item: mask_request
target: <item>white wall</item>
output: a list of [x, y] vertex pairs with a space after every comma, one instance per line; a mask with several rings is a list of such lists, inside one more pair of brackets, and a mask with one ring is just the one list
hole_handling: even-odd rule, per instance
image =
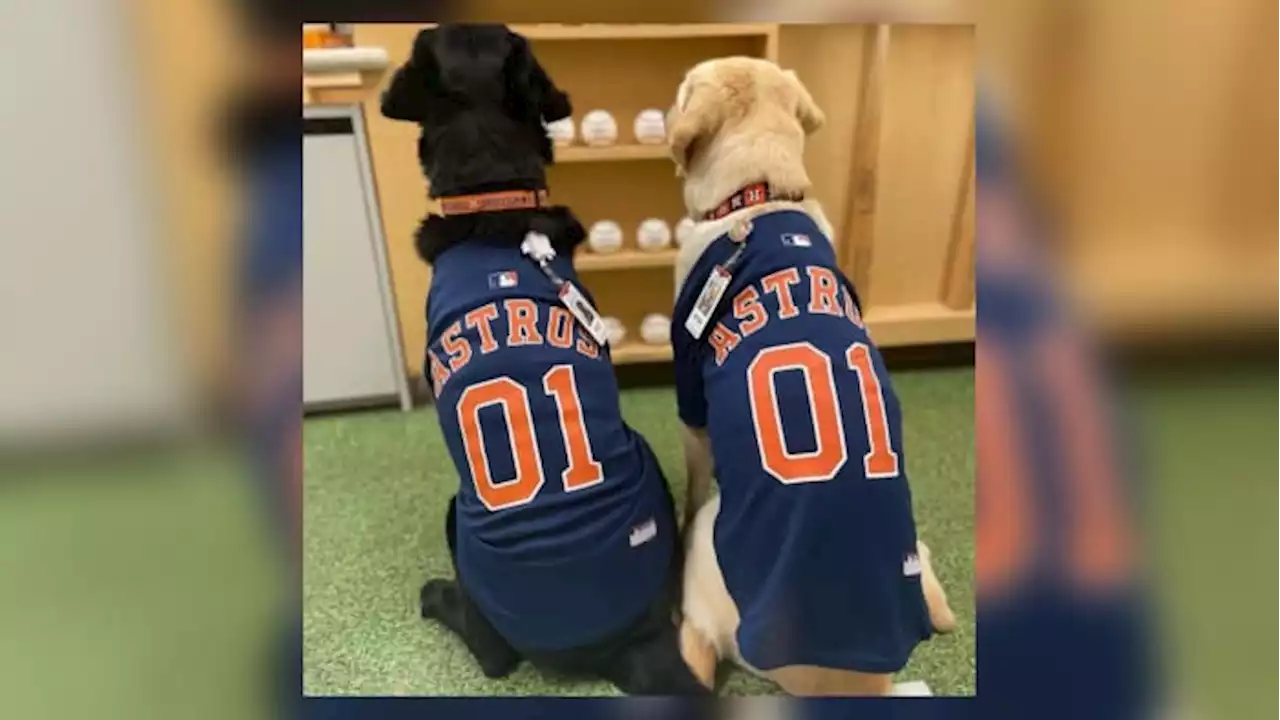
[[118, 3], [77, 0], [42, 0], [13, 8], [0, 54], [0, 447], [70, 432], [94, 435], [131, 434], [169, 427], [183, 406], [167, 301], [172, 295], [161, 276], [160, 243], [152, 194], [148, 187], [145, 130], [136, 124], [140, 115], [127, 28]]

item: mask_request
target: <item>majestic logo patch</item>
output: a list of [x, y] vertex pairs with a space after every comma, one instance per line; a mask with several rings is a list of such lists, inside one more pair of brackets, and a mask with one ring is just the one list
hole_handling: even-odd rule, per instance
[[918, 576], [922, 572], [920, 560], [917, 554], [913, 553], [907, 555], [903, 563], [903, 575], [906, 577]]
[[489, 274], [488, 280], [490, 289], [498, 289], [511, 288], [517, 286], [518, 282], [518, 275], [516, 271], [502, 271]]
[[792, 247], [811, 247], [812, 243], [810, 237], [804, 234], [794, 233], [786, 233], [781, 235], [781, 240], [784, 245]]
[[657, 534], [656, 520], [651, 518], [640, 525], [633, 528], [630, 534], [630, 546], [634, 548], [652, 540]]

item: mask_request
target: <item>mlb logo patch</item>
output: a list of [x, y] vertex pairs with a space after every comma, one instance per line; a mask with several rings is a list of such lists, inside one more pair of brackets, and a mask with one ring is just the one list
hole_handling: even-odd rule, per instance
[[657, 534], [657, 528], [655, 519], [651, 518], [642, 524], [632, 528], [629, 539], [631, 548], [637, 547], [646, 543], [653, 539]]
[[781, 240], [784, 245], [792, 247], [812, 247], [811, 239], [806, 234], [792, 233], [787, 233], [781, 235]]
[[511, 288], [517, 286], [518, 282], [518, 275], [516, 271], [502, 271], [489, 274], [488, 278], [489, 288], [496, 289]]

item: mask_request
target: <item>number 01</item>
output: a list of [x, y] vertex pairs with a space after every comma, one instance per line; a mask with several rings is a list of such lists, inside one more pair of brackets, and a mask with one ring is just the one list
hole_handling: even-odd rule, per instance
[[[478, 497], [489, 510], [495, 511], [527, 504], [535, 498], [545, 480], [527, 388], [509, 377], [502, 377], [469, 386], [461, 395], [457, 407], [457, 418], [462, 434], [465, 453]], [[602, 464], [595, 459], [586, 430], [573, 365], [559, 365], [550, 369], [542, 378], [542, 390], [554, 399], [568, 464], [560, 476], [566, 492], [576, 491], [604, 482]], [[515, 468], [515, 476], [509, 480], [495, 481], [489, 467], [479, 420], [479, 410], [495, 404], [502, 409]]]
[[[763, 468], [781, 483], [790, 484], [827, 481], [835, 477], [847, 461], [847, 440], [830, 356], [806, 342], [771, 347], [760, 352], [748, 367], [749, 400]], [[892, 448], [882, 388], [873, 366], [869, 346], [857, 341], [845, 354], [846, 365], [857, 373], [869, 450], [863, 457], [863, 471], [867, 478], [888, 478], [900, 475], [899, 456]], [[816, 444], [813, 451], [792, 453], [786, 447], [775, 382], [776, 373], [798, 369], [803, 375]]]

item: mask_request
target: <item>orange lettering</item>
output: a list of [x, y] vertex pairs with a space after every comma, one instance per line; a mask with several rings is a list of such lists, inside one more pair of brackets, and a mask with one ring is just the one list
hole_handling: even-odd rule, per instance
[[477, 328], [481, 341], [480, 349], [482, 354], [486, 354], [496, 350], [498, 346], [491, 327], [491, 322], [499, 316], [495, 304], [491, 303], [472, 310], [463, 317], [467, 328]]
[[748, 287], [741, 291], [734, 301], [734, 318], [743, 320], [738, 329], [743, 337], [749, 336], [766, 325], [768, 316], [760, 302], [758, 292], [752, 287]]
[[792, 297], [790, 286], [798, 284], [799, 280], [798, 271], [794, 268], [787, 268], [770, 274], [762, 279], [762, 286], [765, 291], [774, 293], [778, 299], [779, 309], [778, 317], [782, 319], [788, 319], [796, 316], [799, 311]]
[[708, 342], [715, 349], [715, 360], [718, 365], [723, 365], [728, 353], [738, 346], [741, 341], [740, 336], [727, 328], [721, 323], [717, 323], [708, 338]]
[[1028, 570], [1031, 556], [1038, 551], [1039, 538], [1035, 535], [1037, 510], [1029, 485], [1026, 427], [1017, 421], [1018, 409], [1009, 378], [1013, 377], [1004, 354], [981, 342], [975, 349], [977, 357], [975, 382], [982, 394], [983, 402], [975, 404], [975, 446], [976, 466], [981, 469], [975, 499], [980, 520], [976, 525], [975, 540], [978, 550], [974, 567], [975, 577], [984, 592], [1002, 593]]
[[542, 344], [543, 338], [536, 326], [538, 314], [537, 306], [533, 301], [526, 299], [507, 299], [505, 303], [509, 330], [507, 344], [512, 347], [533, 344]]
[[581, 400], [579, 396], [573, 365], [560, 365], [551, 369], [543, 378], [544, 390], [554, 398], [559, 412], [559, 421], [565, 445], [568, 465], [562, 474], [562, 481], [566, 492], [571, 492], [599, 484], [604, 481], [602, 464], [593, 457], [584, 421]]
[[853, 300], [853, 294], [846, 289], [843, 294], [844, 298], [845, 316], [858, 328], [864, 328], [864, 324], [860, 314]]
[[899, 456], [892, 448], [882, 386], [874, 368], [869, 345], [855, 341], [846, 354], [847, 365], [857, 373], [860, 384], [869, 450], [864, 456], [864, 471], [867, 478], [897, 477], [900, 472]]
[[444, 384], [450, 378], [450, 373], [439, 360], [434, 353], [428, 351], [429, 366], [432, 382], [433, 394], [438, 397]]
[[[783, 484], [791, 484], [828, 481], [834, 478], [847, 461], [847, 447], [830, 357], [806, 342], [772, 347], [760, 352], [748, 367], [748, 390], [750, 406], [758, 440], [758, 448], [763, 468]], [[791, 452], [786, 445], [774, 377], [781, 371], [798, 370], [803, 374], [807, 399], [816, 437], [816, 449], [808, 452]]]
[[825, 314], [839, 317], [844, 314], [837, 299], [838, 284], [835, 275], [826, 267], [806, 267], [810, 280], [810, 301], [808, 307], [808, 311], [813, 314]]
[[[462, 433], [464, 448], [472, 473], [478, 497], [489, 510], [494, 511], [530, 503], [545, 481], [532, 420], [528, 394], [524, 387], [506, 377], [496, 379], [470, 386], [459, 397], [457, 408], [458, 423]], [[501, 480], [492, 477], [485, 451], [479, 419], [479, 410], [490, 405], [500, 406], [506, 421], [515, 467], [515, 477]]]
[[457, 337], [461, 331], [460, 323], [455, 322], [444, 331], [441, 339], [443, 348], [449, 356], [449, 368], [455, 372], [463, 367], [470, 361], [472, 354], [469, 342], [464, 338]]
[[573, 319], [571, 315], [564, 307], [551, 307], [547, 333], [547, 341], [551, 346], [561, 348], [570, 348], [573, 344]]

